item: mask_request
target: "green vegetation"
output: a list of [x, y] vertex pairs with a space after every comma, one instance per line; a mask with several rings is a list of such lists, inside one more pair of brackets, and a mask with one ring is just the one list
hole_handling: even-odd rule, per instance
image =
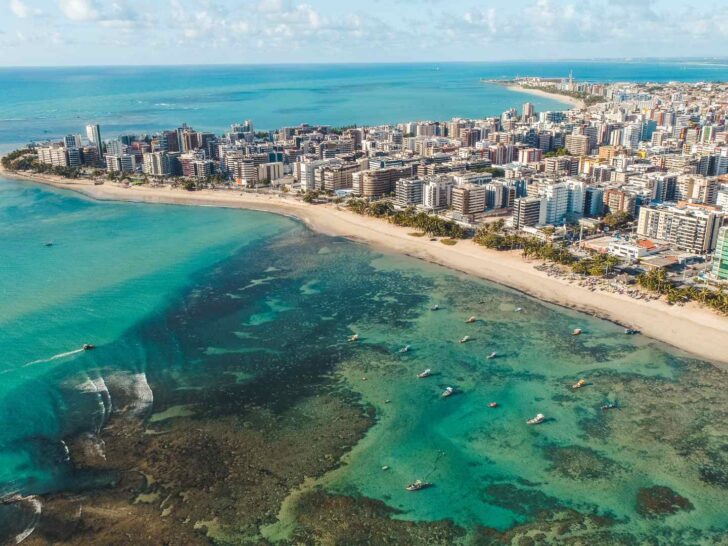
[[728, 293], [721, 287], [717, 290], [712, 290], [705, 288], [700, 288], [693, 285], [681, 287], [677, 287], [668, 277], [664, 269], [654, 269], [637, 277], [637, 281], [640, 286], [649, 291], [665, 296], [668, 302], [672, 304], [696, 301], [713, 309], [725, 315], [728, 315]]
[[458, 241], [456, 239], [448, 238], [444, 238], [440, 240], [441, 243], [446, 245], [448, 246], [452, 246], [456, 245]]
[[418, 212], [412, 207], [396, 212], [391, 201], [384, 200], [369, 202], [359, 199], [353, 199], [347, 205], [349, 209], [358, 214], [387, 219], [391, 223], [400, 226], [417, 228], [430, 235], [434, 236], [447, 237], [453, 239], [463, 239], [466, 235], [465, 230], [455, 222], [430, 215], [425, 212]]
[[570, 252], [566, 246], [542, 241], [536, 238], [521, 235], [514, 232], [503, 232], [505, 223], [502, 219], [496, 222], [484, 225], [480, 227], [474, 238], [474, 242], [487, 248], [498, 250], [510, 250], [521, 249], [524, 257], [533, 257], [571, 267], [573, 272], [581, 275], [602, 276], [613, 270], [619, 264], [619, 260], [614, 256], [599, 254], [595, 254], [586, 258], [579, 258]]
[[569, 155], [569, 151], [565, 148], [562, 147], [552, 151], [545, 153], [543, 157], [558, 157], [562, 156]]
[[31, 149], [27, 148], [14, 151], [9, 153], [2, 158], [2, 166], [11, 171], [29, 171], [35, 173], [50, 174], [74, 179], [79, 177], [81, 173], [80, 169], [72, 167], [66, 167], [54, 166], [39, 162], [35, 151]]
[[314, 190], [310, 190], [306, 191], [303, 197], [303, 201], [307, 203], [312, 203], [318, 198], [320, 194], [318, 191]]
[[629, 213], [625, 212], [617, 212], [613, 213], [610, 213], [605, 216], [602, 223], [612, 231], [624, 228], [631, 223], [634, 219]]

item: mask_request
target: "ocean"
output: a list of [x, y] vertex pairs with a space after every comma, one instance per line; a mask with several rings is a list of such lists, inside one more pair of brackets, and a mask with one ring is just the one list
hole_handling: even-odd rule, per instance
[[[169, 441], [202, 431], [224, 435], [227, 443], [206, 451], [201, 466], [237, 447], [235, 436], [260, 425], [268, 441], [290, 422], [304, 428], [326, 404], [343, 396], [348, 408], [368, 408], [375, 421], [358, 441], [339, 440], [344, 463], [320, 474], [305, 487], [340, 498], [371, 499], [387, 507], [395, 521], [438, 522], [446, 520], [467, 532], [526, 533], [536, 525], [551, 537], [555, 515], [590, 532], [594, 544], [659, 536], [664, 544], [706, 544], [727, 532], [724, 413], [728, 373], [642, 336], [627, 336], [614, 324], [549, 305], [495, 285], [409, 258], [375, 252], [360, 244], [314, 233], [295, 220], [261, 212], [156, 205], [95, 202], [68, 192], [6, 180], [0, 182], [0, 283], [3, 304], [0, 316], [0, 415], [0, 492], [40, 495], [53, 514], [53, 493], [106, 489], [120, 480], [107, 470], [79, 469], [77, 448], [107, 453], [106, 464], [127, 456], [146, 473], [168, 472], [160, 461], [179, 456], [184, 469], [196, 455], [186, 439], [170, 451]], [[215, 491], [215, 475], [200, 483], [187, 474], [174, 480], [165, 474], [127, 507], [176, 497], [175, 491]], [[231, 541], [243, 516], [230, 513], [231, 484], [224, 480], [225, 488], [195, 508], [214, 513]], [[39, 523], [31, 504], [20, 518], [17, 505], [0, 506], [0, 527], [6, 537], [22, 535]], [[310, 432], [313, 442], [289, 444], [283, 468], [302, 463], [308, 450], [325, 449], [326, 429], [322, 424]], [[296, 510], [275, 522], [275, 509], [259, 527], [264, 537], [279, 538], [296, 525]], [[141, 443], [111, 440], [122, 419], [142, 423]], [[403, 489], [417, 478], [434, 485], [414, 494]], [[140, 446], [159, 437], [166, 440], [159, 452]], [[324, 422], [333, 427], [340, 419], [329, 407]], [[548, 417], [540, 426], [525, 423], [539, 412]], [[267, 454], [266, 466], [284, 455], [280, 449]], [[249, 468], [238, 478], [244, 483], [258, 474]], [[575, 391], [571, 386], [582, 377], [588, 386]], [[456, 388], [453, 397], [440, 397], [447, 386]], [[92, 351], [78, 350], [84, 342], [98, 346]], [[427, 367], [434, 373], [426, 379], [416, 378]], [[601, 410], [605, 403], [615, 403], [619, 409]], [[576, 326], [585, 331], [580, 337], [570, 335]], [[226, 418], [237, 424], [216, 429]], [[355, 332], [359, 342], [346, 341]]]
[[84, 134], [86, 123], [100, 123], [103, 138], [129, 133], [145, 133], [175, 128], [186, 122], [196, 129], [223, 132], [234, 122], [251, 119], [257, 128], [267, 130], [304, 123], [334, 125], [393, 123], [421, 119], [445, 120], [454, 116], [475, 117], [497, 115], [511, 107], [520, 108], [524, 101], [531, 101], [539, 111], [567, 108], [557, 101], [511, 92], [501, 87], [480, 83], [481, 78], [491, 79], [530, 75], [566, 78], [571, 70], [576, 79], [596, 81], [707, 81], [728, 79], [728, 65], [679, 61], [588, 62], [584, 61], [556, 62], [449, 63], [330, 65], [38, 68], [0, 68], [0, 153], [31, 142], [59, 138], [66, 134]]
[[[220, 543], [295, 537], [304, 543], [359, 532], [375, 545], [382, 536], [402, 544], [535, 540], [556, 544], [569, 540], [592, 544], [713, 544], [727, 534], [728, 456], [725, 449], [728, 372], [643, 336], [627, 336], [614, 324], [534, 300], [516, 292], [433, 265], [315, 233], [293, 219], [262, 212], [94, 201], [70, 192], [2, 178], [0, 190], [0, 497], [19, 493], [25, 500], [0, 504], [0, 544], [24, 538], [62, 542], [84, 532], [185, 534], [176, 543], [196, 544], [207, 536]], [[250, 118], [262, 129], [304, 122], [338, 125], [495, 114], [530, 99], [540, 109], [560, 105], [479, 83], [478, 79], [531, 74], [601, 80], [725, 80], [726, 66], [682, 63], [501, 63], [488, 65], [382, 65], [275, 67], [0, 69], [0, 148], [81, 130], [87, 121], [99, 121], [105, 134], [175, 127], [185, 121], [200, 129], [223, 130], [230, 122]], [[403, 487], [418, 478], [433, 485], [414, 494]], [[539, 412], [548, 418], [539, 426], [525, 424]], [[416, 375], [429, 367], [433, 375], [419, 380]], [[85, 534], [86, 544], [105, 541]], [[456, 394], [441, 398], [448, 385]], [[586, 387], [571, 388], [582, 377]]]

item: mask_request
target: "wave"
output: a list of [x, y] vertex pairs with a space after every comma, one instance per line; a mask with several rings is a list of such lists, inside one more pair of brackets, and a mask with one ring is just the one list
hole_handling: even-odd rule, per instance
[[[34, 531], [40, 519], [42, 511], [42, 503], [34, 496], [29, 496], [25, 497], [19, 494], [13, 494], [0, 499], [0, 508], [6, 507], [11, 510], [15, 509], [21, 513], [10, 513], [7, 523], [10, 523], [11, 519], [14, 524], [23, 524], [23, 530], [15, 534], [11, 539], [13, 544], [19, 544], [29, 537]], [[28, 521], [24, 521], [27, 517]]]
[[83, 347], [78, 349], [58, 354], [46, 359], [41, 359], [26, 363], [23, 367], [26, 367], [38, 364], [51, 362], [55, 360], [66, 358], [82, 352], [84, 351]]
[[103, 377], [93, 378], [88, 378], [81, 384], [76, 389], [82, 392], [98, 396], [98, 403], [101, 420], [95, 427], [98, 434], [108, 420], [111, 414], [112, 408], [112, 401], [110, 392]]
[[118, 410], [131, 416], [143, 418], [148, 413], [152, 406], [154, 397], [153, 392], [149, 384], [145, 373], [144, 372], [129, 374], [115, 374], [107, 379], [117, 399], [117, 389], [121, 398], [125, 403]]

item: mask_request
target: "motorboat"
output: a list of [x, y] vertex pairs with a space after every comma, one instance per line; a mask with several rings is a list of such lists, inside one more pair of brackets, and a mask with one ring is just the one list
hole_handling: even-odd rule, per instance
[[617, 409], [617, 405], [618, 404], [609, 402], [603, 405], [602, 405], [601, 409], [604, 410]]
[[520, 307], [517, 307], [515, 310], [515, 312], [520, 312], [524, 309]]
[[476, 322], [477, 320], [478, 319], [474, 316], [470, 316], [466, 321], [467, 324], [471, 324]]
[[545, 419], [545, 417], [543, 414], [539, 413], [534, 417], [528, 420], [527, 419], [527, 424], [530, 425], [535, 425], [543, 423]]
[[384, 471], [390, 470], [388, 469], [391, 468], [387, 465], [383, 465], [381, 469]]
[[418, 378], [425, 378], [429, 377], [432, 373], [431, 369], [427, 368], [429, 369], [426, 369], [417, 375]]
[[436, 311], [439, 310], [439, 305], [435, 304], [437, 305], [434, 305], [431, 309], [432, 311]]
[[583, 330], [581, 328], [577, 328], [573, 330], [572, 334], [573, 336], [577, 336], [581, 334], [582, 334]]
[[443, 398], [451, 396], [454, 392], [454, 388], [452, 387], [448, 387], [442, 392], [441, 397], [443, 397]]
[[410, 345], [405, 345], [405, 346], [400, 349], [399, 348], [399, 353], [407, 353], [410, 349]]
[[634, 335], [639, 334], [639, 330], [628, 328], [624, 330], [625, 335]]
[[359, 340], [359, 336], [358, 334], [354, 334], [354, 335], [349, 336], [348, 341], [351, 342], [355, 342]]
[[497, 352], [491, 352], [487, 357], [487, 359], [493, 359], [497, 357]]
[[83, 344], [82, 349], [82, 350], [86, 351], [95, 349], [95, 345], [86, 343], [87, 344]]
[[462, 339], [460, 339], [459, 343], [466, 343], [470, 340], [469, 336], [465, 335]]
[[424, 482], [420, 480], [416, 480], [416, 481], [406, 486], [405, 489], [408, 491], [418, 491], [426, 488], [431, 486], [433, 484], [426, 482]]
[[489, 408], [496, 408], [498, 407], [498, 403], [494, 401], [492, 403], [491, 401], [488, 405]]
[[47, 247], [51, 247], [55, 244], [51, 241], [48, 241], [44, 243], [44, 246]]
[[578, 382], [572, 385], [572, 389], [578, 389], [583, 387], [587, 385], [587, 382], [583, 379], [579, 379]]

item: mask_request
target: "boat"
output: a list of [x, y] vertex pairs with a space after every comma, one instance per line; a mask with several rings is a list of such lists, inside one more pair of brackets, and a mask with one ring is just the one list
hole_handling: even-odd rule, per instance
[[543, 423], [546, 417], [542, 414], [540, 413], [531, 419], [527, 420], [527, 424], [530, 425], [534, 425]]
[[439, 305], [435, 304], [437, 305], [434, 305], [431, 309], [432, 311], [436, 311], [439, 310]]
[[425, 378], [429, 377], [432, 373], [431, 369], [427, 368], [429, 369], [426, 369], [417, 375], [418, 378]]
[[493, 352], [487, 356], [487, 359], [493, 359], [497, 357], [497, 352], [493, 351], [495, 352]]
[[583, 379], [579, 379], [578, 382], [573, 385], [572, 384], [572, 389], [578, 389], [583, 387], [587, 385], [587, 382]]
[[582, 329], [578, 328], [577, 328], [573, 330], [572, 334], [573, 336], [577, 336], [581, 334], [583, 332]]
[[442, 392], [441, 397], [443, 397], [443, 398], [451, 396], [454, 392], [454, 391], [453, 387], [448, 387]]
[[400, 349], [399, 352], [400, 353], [405, 353], [409, 351], [410, 349], [410, 345], [406, 345]]
[[429, 487], [433, 484], [426, 482], [424, 482], [420, 480], [416, 480], [416, 481], [406, 486], [405, 489], [408, 491], [418, 491], [425, 488]]
[[515, 312], [520, 312], [524, 309], [520, 307], [517, 307], [515, 310]]
[[44, 243], [44, 246], [49, 247], [51, 247], [55, 244], [51, 241], [48, 241]]
[[385, 465], [380, 468], [384, 471], [390, 470], [388, 469], [391, 468], [387, 465]]
[[95, 349], [95, 345], [91, 344], [83, 344], [82, 349], [82, 350], [86, 351]]
[[471, 323], [475, 323], [477, 319], [476, 318], [475, 316], [470, 316], [466, 321], [466, 323], [471, 324]]
[[355, 342], [359, 340], [359, 336], [358, 334], [354, 334], [354, 335], [349, 336], [348, 341], [351, 342]]
[[498, 407], [498, 403], [494, 401], [492, 403], [491, 401], [488, 405], [489, 408], [496, 408]]
[[611, 403], [611, 402], [603, 405], [601, 408], [603, 410], [617, 409], [617, 407], [618, 407], [616, 403]]
[[639, 333], [639, 330], [628, 328], [624, 330], [625, 335], [635, 335]]
[[466, 343], [470, 340], [469, 336], [465, 335], [462, 339], [460, 339], [459, 343]]

